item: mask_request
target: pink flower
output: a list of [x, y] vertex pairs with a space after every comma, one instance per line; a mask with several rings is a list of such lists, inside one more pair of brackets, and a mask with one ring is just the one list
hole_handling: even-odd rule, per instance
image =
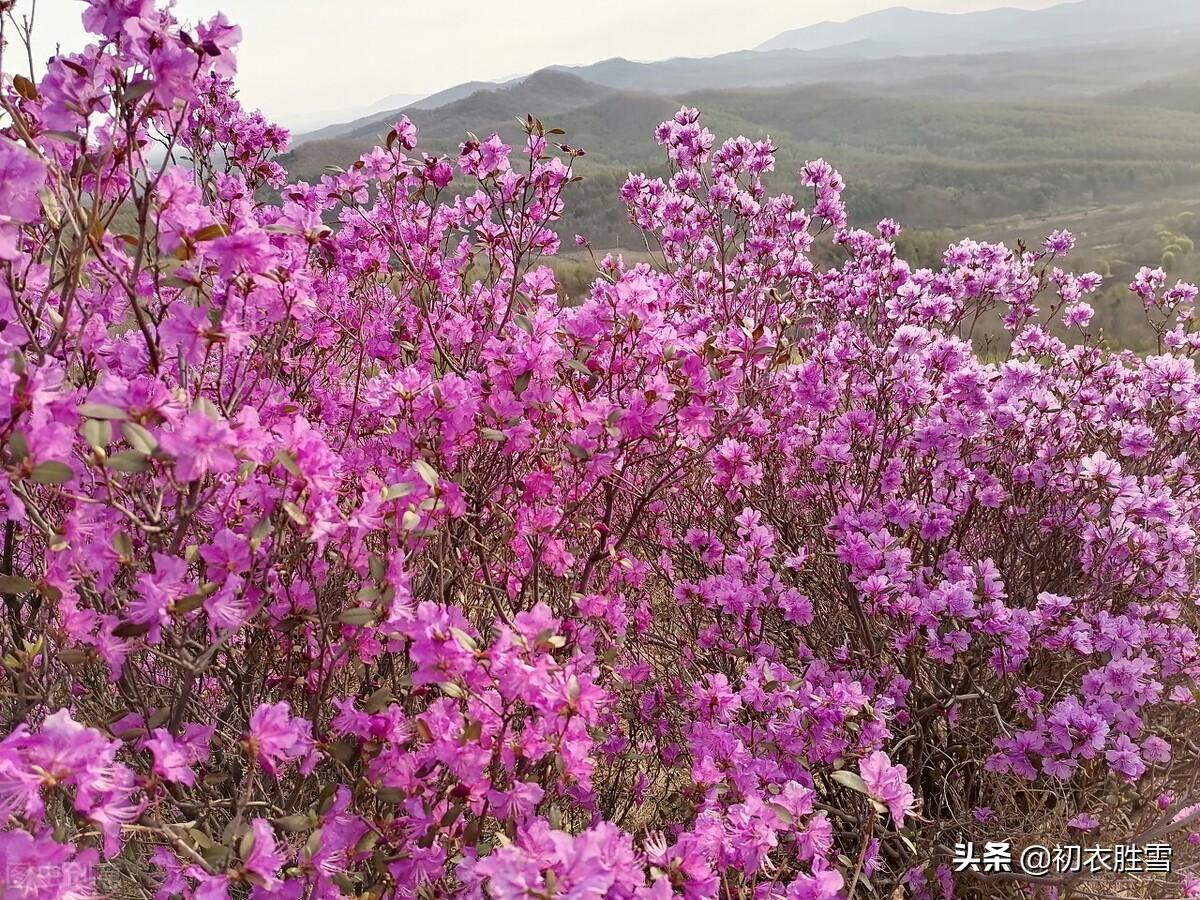
[[266, 235], [260, 231], [241, 231], [213, 240], [206, 247], [206, 256], [217, 263], [222, 276], [228, 278], [240, 271], [260, 274], [269, 270], [275, 263], [275, 256]]
[[155, 773], [166, 780], [192, 786], [195, 782], [194, 766], [208, 758], [210, 741], [215, 731], [215, 726], [205, 726], [193, 723], [186, 726], [181, 737], [176, 739], [166, 729], [156, 728], [152, 733], [152, 737], [145, 742], [145, 747], [153, 753]]
[[1063, 255], [1068, 253], [1075, 247], [1075, 238], [1070, 232], [1063, 230], [1058, 230], [1051, 233], [1045, 240], [1044, 245], [1048, 250], [1057, 255]]
[[[969, 240], [905, 261], [896, 221], [853, 227], [841, 174], [823, 159], [778, 176], [771, 140], [715, 136], [689, 106], [660, 125], [661, 176], [629, 175], [616, 216], [652, 254], [603, 254], [616, 232], [576, 241], [603, 252], [554, 263], [575, 192], [577, 151], [533, 123], [513, 140], [469, 137], [450, 159], [420, 152], [411, 121], [314, 184], [287, 181], [288, 132], [239, 103], [233, 52], [239, 30], [221, 17], [181, 25], [167, 0], [87, 0], [82, 15], [99, 36], [81, 53], [52, 60], [38, 85], [8, 80], [14, 124], [0, 142], [0, 511], [5, 522], [0, 709], [0, 894], [13, 894], [12, 867], [45, 862], [58, 878], [30, 896], [153, 893], [199, 899], [335, 897], [385, 882], [390, 894], [640, 900], [753, 895], [753, 900], [835, 900], [858, 858], [863, 891], [931, 900], [955, 895], [956, 874], [928, 851], [887, 838], [921, 812], [912, 785], [981, 767], [975, 791], [948, 790], [929, 832], [972, 821], [1003, 837], [1040, 824], [1004, 794], [1020, 779], [1036, 794], [1071, 786], [1166, 815], [1181, 834], [1194, 827], [1195, 805], [1146, 769], [1191, 764], [1184, 728], [1196, 703], [1200, 408], [1198, 289], [1148, 267], [1131, 280], [1159, 339], [1154, 353], [1116, 352], [1090, 334], [1101, 277], [1053, 267], [1074, 239], [1058, 231], [1033, 249]], [[841, 828], [860, 797], [830, 787], [830, 772], [892, 820], [856, 850]], [[954, 772], [926, 752], [911, 773], [887, 755], [922, 727], [936, 732]], [[129, 866], [108, 864], [130, 832], [148, 846], [149, 885]], [[1106, 806], [1070, 818], [1075, 831], [1117, 828]], [[158, 139], [170, 136], [177, 165], [160, 174]]]
[[834, 900], [840, 896], [844, 883], [843, 877], [836, 869], [816, 869], [810, 874], [798, 873], [787, 889], [786, 897], [790, 900]]
[[1095, 817], [1088, 813], [1078, 813], [1068, 821], [1068, 827], [1084, 831], [1088, 831], [1096, 829], [1100, 823]]
[[14, 260], [18, 254], [16, 224], [32, 222], [42, 214], [39, 192], [47, 179], [47, 166], [27, 150], [8, 139], [0, 138], [0, 260]]
[[311, 722], [292, 715], [290, 705], [285, 701], [272, 704], [261, 704], [250, 717], [247, 741], [251, 753], [256, 756], [266, 771], [276, 775], [279, 763], [300, 760], [300, 772], [308, 773], [316, 765], [316, 753], [311, 733]]
[[67, 710], [60, 710], [47, 717], [36, 733], [21, 725], [0, 742], [0, 810], [23, 813], [37, 819], [45, 813], [39, 789], [67, 786], [74, 789], [74, 810], [97, 826], [101, 834], [105, 856], [113, 856], [120, 852], [122, 844], [122, 826], [136, 819], [142, 808], [142, 802], [135, 798], [136, 786], [133, 772], [115, 759], [121, 742], [108, 739], [99, 731], [77, 722]]
[[255, 818], [251, 823], [252, 845], [244, 860], [244, 866], [252, 882], [258, 887], [268, 891], [276, 889], [282, 882], [275, 876], [284, 861], [284, 856], [279, 850], [271, 823], [265, 819]]
[[418, 134], [417, 129], [406, 114], [399, 119], [394, 126], [398, 142], [405, 151], [412, 151], [417, 146]]
[[242, 36], [241, 28], [230, 23], [222, 12], [197, 27], [198, 40], [207, 55], [216, 57], [214, 71], [223, 76], [229, 77], [234, 75], [237, 70], [234, 48], [240, 43]]
[[174, 469], [176, 477], [183, 483], [201, 478], [210, 473], [224, 474], [234, 471], [238, 464], [232, 449], [236, 446], [236, 436], [226, 421], [216, 421], [201, 411], [189, 411], [175, 430], [162, 432], [159, 439], [162, 448], [175, 457]]
[[183, 168], [174, 166], [165, 170], [155, 185], [155, 197], [159, 210], [157, 219], [159, 243], [162, 250], [167, 253], [172, 253], [180, 246], [184, 237], [212, 223], [212, 212], [202, 203], [202, 194], [191, 173]]
[[496, 812], [497, 817], [505, 819], [514, 819], [519, 822], [532, 814], [536, 806], [546, 794], [540, 785], [530, 782], [519, 782], [507, 791], [490, 790], [488, 794], [488, 800]]
[[1146, 766], [1142, 759], [1137, 745], [1126, 735], [1120, 735], [1111, 748], [1105, 752], [1105, 758], [1113, 769], [1121, 774], [1127, 780], [1131, 781], [1135, 780], [1145, 772]]
[[135, 624], [151, 626], [147, 639], [153, 643], [160, 639], [161, 630], [170, 620], [171, 604], [193, 592], [196, 586], [186, 578], [187, 566], [185, 561], [173, 556], [157, 553], [153, 553], [154, 573], [144, 572], [138, 577], [134, 595], [130, 600], [126, 609], [127, 618]]
[[77, 851], [74, 844], [55, 841], [50, 835], [17, 830], [0, 831], [0, 858], [4, 863], [4, 874], [0, 886], [13, 900], [79, 900], [99, 896], [96, 880], [99, 870], [100, 854], [94, 849]]
[[860, 761], [859, 772], [872, 797], [885, 805], [890, 812], [898, 827], [903, 827], [906, 815], [913, 814], [917, 806], [914, 794], [907, 781], [907, 769], [901, 765], [892, 765], [887, 755], [880, 749]]
[[93, 34], [116, 39], [127, 20], [152, 16], [154, 9], [154, 0], [86, 0], [88, 7], [83, 13], [82, 18], [84, 27]]

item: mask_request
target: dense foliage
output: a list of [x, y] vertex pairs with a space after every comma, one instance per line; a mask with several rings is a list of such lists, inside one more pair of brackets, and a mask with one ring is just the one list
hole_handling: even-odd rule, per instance
[[[913, 268], [897, 255], [893, 221], [870, 233], [847, 227], [840, 175], [820, 159], [799, 172], [801, 198], [765, 192], [775, 148], [740, 138], [719, 144], [689, 108], [658, 128], [671, 177], [630, 176], [619, 196], [654, 252], [654, 265], [603, 258], [586, 298], [566, 303], [546, 261], [580, 153], [530, 118], [523, 147], [469, 137], [455, 159], [424, 155], [407, 120], [353, 166], [314, 183], [291, 183], [274, 158], [289, 136], [239, 106], [231, 86], [237, 30], [221, 18], [184, 30], [151, 0], [87, 0], [92, 47], [52, 61], [43, 78], [5, 77], [0, 155], [0, 507], [4, 517], [0, 871], [5, 896], [759, 898], [1063, 896], [1086, 880], [954, 875], [949, 850], [964, 837], [1176, 844], [1175, 873], [1153, 888], [1197, 895], [1186, 838], [1200, 817], [1196, 726], [1200, 391], [1191, 314], [1197, 289], [1145, 268], [1134, 284], [1160, 339], [1145, 357], [1103, 350], [1087, 299], [1102, 279], [1057, 268], [1073, 238], [1057, 231], [1036, 251], [963, 241], [936, 268]], [[1006, 359], [981, 360], [970, 343], [974, 324], [996, 313], [1013, 337]], [[813, 263], [814, 241], [834, 243], [847, 261], [832, 268]], [[1053, 319], [1073, 334], [1068, 344], [1046, 331]]]

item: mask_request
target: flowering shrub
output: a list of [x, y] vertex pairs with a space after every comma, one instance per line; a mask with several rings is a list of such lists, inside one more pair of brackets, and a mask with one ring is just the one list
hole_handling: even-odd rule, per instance
[[[1196, 717], [1200, 395], [1191, 312], [1197, 289], [1146, 269], [1132, 286], [1160, 332], [1157, 354], [1109, 353], [1088, 326], [1099, 277], [1055, 267], [1074, 241], [1058, 232], [1035, 252], [967, 241], [949, 248], [941, 270], [913, 269], [895, 254], [892, 221], [871, 232], [848, 227], [839, 173], [820, 160], [800, 172], [803, 199], [766, 192], [774, 148], [739, 137], [720, 145], [687, 108], [657, 132], [672, 165], [669, 180], [630, 176], [620, 198], [657, 253], [654, 266], [604, 257], [588, 296], [568, 302], [547, 265], [578, 152], [530, 117], [523, 147], [469, 138], [456, 161], [423, 154], [406, 119], [355, 165], [312, 184], [290, 182], [274, 158], [289, 136], [238, 105], [232, 83], [237, 30], [220, 17], [188, 30], [150, 0], [88, 0], [89, 49], [52, 60], [42, 79], [5, 78], [0, 156], [0, 414], [4, 671], [0, 771], [4, 896], [762, 898], [1061, 896], [1083, 876], [999, 880], [953, 873], [949, 851], [963, 837], [1061, 838], [1072, 831], [1133, 843], [1186, 836], [1198, 819]], [[971, 328], [997, 315], [1013, 339], [1006, 358], [986, 362], [972, 350]], [[822, 271], [808, 257], [815, 240], [833, 240], [845, 262]], [[1176, 887], [1195, 892], [1181, 840]]]

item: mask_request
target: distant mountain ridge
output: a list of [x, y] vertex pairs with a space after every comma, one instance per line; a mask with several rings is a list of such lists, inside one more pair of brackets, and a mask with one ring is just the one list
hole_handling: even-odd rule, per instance
[[882, 41], [904, 55], [922, 55], [1045, 46], [1071, 40], [1091, 42], [1112, 40], [1127, 32], [1181, 26], [1200, 26], [1200, 3], [1192, 0], [1077, 0], [1038, 10], [1003, 8], [960, 14], [941, 13], [894, 7], [859, 16], [844, 22], [825, 22], [781, 33], [755, 48], [761, 51], [788, 49], [812, 51], [826, 50], [866, 41]]
[[[511, 128], [514, 118], [522, 118], [531, 111], [541, 117], [553, 117], [594, 103], [612, 93], [610, 89], [566, 72], [543, 70], [501, 85], [492, 85], [447, 102], [428, 103], [423, 101], [403, 111], [419, 123], [423, 136], [432, 139], [459, 140], [469, 131], [482, 134]], [[340, 136], [344, 139], [374, 141], [387, 131], [393, 121], [374, 119], [347, 130]]]
[[[709, 89], [776, 88], [819, 83], [866, 84], [881, 87], [903, 84], [919, 90], [960, 94], [1005, 91], [1005, 86], [983, 84], [990, 76], [1009, 80], [1012, 90], [1051, 90], [1059, 94], [1097, 94], [1133, 86], [1119, 83], [1122, 73], [1102, 73], [1104, 84], [1089, 84], [1095, 68], [1085, 56], [1099, 51], [1118, 57], [1132, 80], [1159, 78], [1152, 64], [1126, 51], [1169, 42], [1176, 51], [1189, 36], [1200, 43], [1200, 0], [1074, 0], [1039, 10], [1005, 8], [951, 15], [895, 6], [842, 22], [827, 22], [785, 32], [753, 49], [700, 58], [680, 57], [653, 62], [637, 62], [617, 57], [582, 66], [552, 66], [534, 73], [498, 82], [472, 81], [386, 109], [375, 110], [295, 137], [296, 145], [319, 140], [351, 140], [383, 134], [400, 114], [441, 110], [473, 131], [466, 111], [449, 108], [478, 95], [473, 111], [484, 121], [493, 121], [489, 106], [513, 107], [524, 101], [530, 105], [513, 113], [549, 115], [595, 102], [598, 88], [670, 95]], [[1068, 82], [1039, 85], [1029, 75], [1048, 66], [1031, 55], [1049, 53], [1055, 75], [1061, 75], [1059, 60], [1066, 56]], [[576, 80], [553, 83], [546, 73], [558, 73]]]
[[390, 106], [385, 105], [381, 109], [379, 104], [366, 114], [350, 120], [336, 123], [296, 136], [293, 143], [300, 144], [314, 140], [332, 139], [356, 132], [367, 126], [375, 124], [387, 117], [394, 119], [405, 109], [414, 108], [437, 108], [484, 90], [499, 86], [490, 82], [472, 81], [427, 96], [409, 95], [403, 101]]

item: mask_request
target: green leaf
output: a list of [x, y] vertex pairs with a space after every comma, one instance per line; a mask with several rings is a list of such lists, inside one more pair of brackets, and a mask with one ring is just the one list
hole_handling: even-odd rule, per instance
[[513, 323], [526, 332], [532, 334], [532, 324], [528, 317], [519, 313], [513, 316]]
[[388, 687], [382, 687], [371, 694], [367, 699], [363, 707], [366, 712], [370, 714], [376, 714], [386, 707], [393, 700], [393, 695], [391, 691]]
[[144, 455], [151, 455], [157, 448], [157, 442], [153, 435], [144, 427], [134, 422], [124, 422], [121, 427], [124, 438], [133, 449]]
[[313, 827], [315, 823], [307, 813], [299, 813], [288, 815], [274, 820], [273, 824], [282, 831], [290, 833], [296, 833], [306, 831]]
[[142, 80], [125, 88], [122, 94], [122, 98], [126, 103], [135, 104], [153, 90], [154, 86], [154, 81], [148, 78], [143, 78]]
[[848, 770], [839, 770], [832, 773], [831, 778], [840, 784], [857, 792], [870, 796], [870, 791], [863, 779], [858, 774]]
[[19, 576], [5, 575], [0, 577], [0, 594], [9, 595], [18, 595], [30, 592], [36, 589], [36, 585], [28, 579]]
[[131, 450], [132, 451], [122, 451], [112, 455], [106, 460], [106, 466], [117, 471], [134, 474], [144, 472], [149, 468], [146, 456], [140, 452]]
[[325, 745], [325, 749], [329, 756], [339, 762], [346, 764], [350, 763], [355, 757], [357, 748], [357, 741], [344, 737]]
[[506, 441], [506, 436], [502, 431], [492, 428], [483, 428], [481, 431], [481, 435], [484, 439], [492, 441], [501, 442]]
[[29, 456], [28, 446], [24, 435], [18, 431], [14, 431], [11, 435], [9, 441], [9, 447], [15, 461], [20, 462]]
[[194, 401], [193, 406], [194, 410], [203, 414], [215, 422], [222, 422], [222, 417], [219, 411], [209, 398], [201, 396]]
[[473, 652], [478, 649], [478, 643], [470, 634], [463, 630], [456, 627], [450, 627], [450, 634], [456, 639], [460, 646], [469, 651]]
[[71, 480], [74, 474], [71, 468], [63, 462], [57, 461], [45, 461], [34, 467], [30, 478], [36, 483], [46, 485], [62, 484]]
[[39, 137], [66, 143], [80, 143], [80, 135], [74, 132], [57, 130], [40, 132]]
[[17, 73], [13, 78], [13, 84], [19, 94], [27, 100], [34, 101], [38, 99], [38, 92], [36, 87], [30, 79]]
[[355, 845], [354, 850], [355, 854], [361, 854], [370, 853], [378, 843], [381, 838], [381, 834], [375, 830], [369, 830], [361, 837]]
[[372, 609], [365, 607], [355, 607], [344, 610], [338, 617], [339, 622], [349, 625], [358, 626], [364, 626], [374, 623], [377, 617], [376, 612]]
[[421, 478], [429, 487], [433, 488], [437, 486], [439, 481], [439, 476], [436, 470], [425, 461], [421, 459], [416, 459], [413, 463], [413, 467]]
[[146, 634], [150, 629], [150, 623], [144, 623], [124, 622], [113, 629], [113, 635], [120, 638], [126, 638], [137, 637]]
[[283, 501], [282, 507], [292, 521], [299, 525], [303, 526], [307, 524], [308, 520], [307, 516], [299, 506], [293, 502], [289, 501]]
[[133, 551], [133, 545], [132, 540], [129, 534], [123, 531], [119, 531], [113, 536], [112, 545], [119, 556], [125, 559], [132, 559]]
[[103, 450], [112, 441], [112, 427], [110, 421], [95, 419], [88, 419], [82, 427], [82, 433], [85, 439], [91, 447], [97, 450]]
[[592, 454], [590, 451], [578, 444], [572, 443], [568, 443], [566, 446], [571, 456], [583, 460], [591, 458]]
[[784, 824], [789, 826], [794, 823], [795, 818], [791, 812], [781, 805], [776, 803], [769, 803], [768, 805], [776, 814]]
[[251, 545], [256, 551], [273, 528], [273, 524], [270, 518], [264, 518], [255, 525], [251, 532]]
[[244, 860], [248, 858], [253, 850], [255, 842], [255, 836], [253, 831], [247, 830], [240, 840], [239, 847], [239, 856]]
[[45, 187], [39, 193], [44, 214], [51, 227], [57, 229], [61, 223], [61, 209], [59, 204], [49, 187]]
[[204, 593], [193, 593], [173, 603], [171, 607], [172, 613], [178, 615], [184, 615], [200, 608], [206, 598]]
[[126, 411], [112, 405], [87, 402], [78, 407], [80, 415], [91, 419], [108, 420], [125, 420], [129, 417]]
[[298, 466], [296, 458], [290, 451], [282, 450], [276, 452], [275, 459], [281, 465], [292, 475], [299, 478], [303, 477], [302, 472]]
[[384, 490], [383, 499], [386, 501], [394, 500], [408, 495], [413, 492], [413, 487], [411, 483], [397, 483], [390, 485]]
[[77, 649], [69, 648], [59, 651], [58, 658], [61, 662], [70, 667], [75, 667], [83, 664], [87, 662], [89, 658], [89, 651], [82, 649]]
[[201, 229], [192, 235], [192, 240], [198, 242], [211, 240], [229, 235], [229, 230], [223, 225], [216, 223]]

